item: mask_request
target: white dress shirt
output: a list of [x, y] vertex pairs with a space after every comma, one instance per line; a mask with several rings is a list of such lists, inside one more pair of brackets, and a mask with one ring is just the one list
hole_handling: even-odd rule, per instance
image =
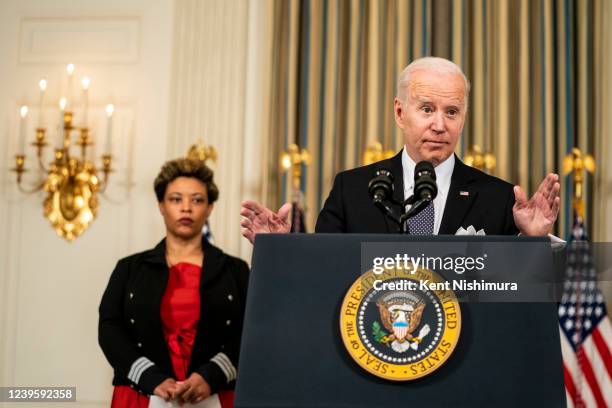
[[[455, 163], [455, 158], [453, 153], [447, 159], [434, 168], [436, 175], [436, 182], [438, 190], [437, 196], [434, 200], [434, 235], [438, 234], [444, 212], [445, 206], [449, 191], [451, 182], [451, 178]], [[414, 171], [416, 164], [407, 153], [405, 146], [402, 152], [402, 160], [404, 192], [404, 201], [413, 194], [414, 184]]]

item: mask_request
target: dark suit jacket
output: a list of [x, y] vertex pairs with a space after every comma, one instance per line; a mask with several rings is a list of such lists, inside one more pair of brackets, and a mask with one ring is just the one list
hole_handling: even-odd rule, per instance
[[[145, 394], [152, 394], [155, 387], [167, 378], [174, 378], [174, 373], [163, 331], [160, 313], [161, 300], [167, 285], [169, 273], [165, 257], [165, 238], [153, 249], [132, 255], [120, 260], [112, 274], [102, 298], [99, 310], [99, 343], [114, 371], [113, 385], [128, 385]], [[201, 312], [188, 373], [197, 372], [209, 383], [213, 393], [223, 389], [233, 389], [235, 381], [229, 382], [221, 367], [210, 359], [222, 352], [237, 368], [248, 280], [248, 266], [244, 261], [226, 254], [203, 238], [202, 242], [204, 257], [200, 286]], [[155, 364], [144, 370], [137, 383], [128, 379], [131, 366], [143, 356]]]
[[[487, 235], [516, 235], [518, 231], [513, 218], [512, 210], [515, 200], [512, 185], [506, 182], [465, 165], [456, 157], [446, 204], [438, 234], [455, 234], [460, 227], [473, 226], [476, 230], [483, 229]], [[394, 177], [394, 198], [402, 203], [404, 199], [402, 156], [401, 150], [395, 157], [369, 165], [341, 172], [336, 177], [332, 189], [319, 215], [316, 226], [316, 233], [399, 233], [398, 225], [389, 220], [373, 203], [368, 191], [368, 183], [373, 177], [376, 170], [381, 169], [390, 170]], [[467, 196], [459, 192], [468, 192]]]

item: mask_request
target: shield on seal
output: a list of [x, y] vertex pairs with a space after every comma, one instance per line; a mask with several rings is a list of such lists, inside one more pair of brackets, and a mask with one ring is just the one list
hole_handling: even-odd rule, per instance
[[406, 337], [408, 329], [408, 325], [407, 322], [403, 321], [398, 321], [400, 322], [394, 322], [393, 325], [393, 332], [396, 338], [401, 341], [402, 340]]

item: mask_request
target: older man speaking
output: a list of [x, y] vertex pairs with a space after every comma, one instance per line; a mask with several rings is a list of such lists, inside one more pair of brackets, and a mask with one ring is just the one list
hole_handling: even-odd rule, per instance
[[[514, 235], [518, 233], [529, 236], [543, 236], [549, 234], [557, 218], [560, 204], [558, 174], [548, 174], [529, 201], [520, 186], [515, 186], [465, 165], [453, 154], [463, 128], [468, 108], [469, 83], [459, 66], [443, 58], [427, 57], [414, 61], [403, 70], [399, 77], [394, 105], [395, 121], [404, 134], [404, 148], [393, 158], [339, 173], [317, 221], [316, 232], [329, 233], [386, 233], [397, 232], [397, 227], [374, 204], [368, 193], [368, 183], [378, 169], [389, 169], [394, 175], [394, 199], [400, 203], [413, 194], [415, 165], [421, 161], [430, 161], [435, 169], [438, 193], [433, 202], [409, 221], [409, 230], [414, 234], [455, 234], [459, 231], [474, 230], [490, 235]], [[281, 233], [290, 231], [289, 212], [292, 206], [286, 203], [276, 213], [251, 200], [242, 203], [242, 234], [252, 242], [257, 233]]]

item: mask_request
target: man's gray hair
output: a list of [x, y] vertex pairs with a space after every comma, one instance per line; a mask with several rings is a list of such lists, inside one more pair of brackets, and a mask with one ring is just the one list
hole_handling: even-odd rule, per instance
[[440, 57], [424, 57], [413, 61], [399, 75], [397, 86], [397, 98], [404, 103], [407, 101], [406, 91], [408, 87], [411, 78], [411, 74], [420, 70], [432, 71], [441, 74], [458, 74], [462, 76], [465, 84], [465, 91], [466, 105], [470, 90], [470, 83], [460, 67], [451, 61]]

